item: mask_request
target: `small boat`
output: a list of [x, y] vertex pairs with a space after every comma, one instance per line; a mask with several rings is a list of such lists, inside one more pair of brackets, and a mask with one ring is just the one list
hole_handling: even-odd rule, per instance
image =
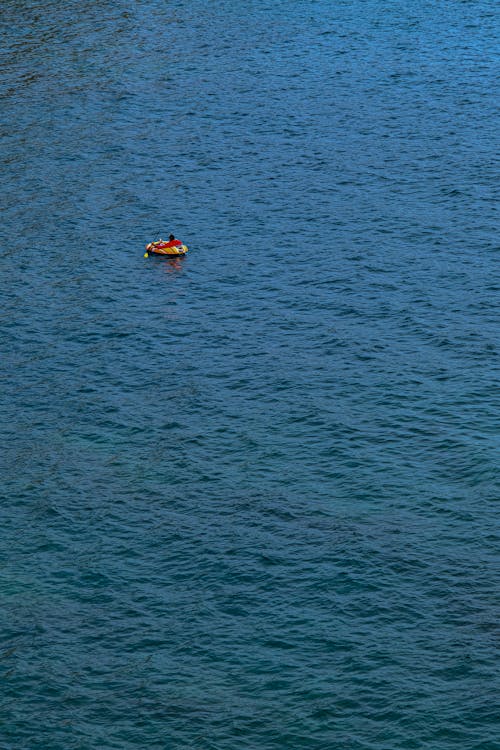
[[159, 239], [158, 241], [154, 241], [146, 245], [146, 252], [143, 257], [148, 257], [149, 254], [173, 258], [183, 257], [187, 254], [188, 250], [187, 246], [183, 244], [180, 240], [164, 241], [166, 240]]

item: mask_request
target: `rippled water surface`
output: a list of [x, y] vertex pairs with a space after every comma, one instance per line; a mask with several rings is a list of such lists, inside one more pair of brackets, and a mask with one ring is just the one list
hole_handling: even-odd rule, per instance
[[[1, 194], [2, 501], [0, 507], [0, 750], [237, 750], [493, 750], [498, 747], [498, 531], [493, 506], [498, 493], [498, 246], [496, 237], [498, 9], [493, 1], [367, 0], [103, 0], [7, 0], [1, 8]], [[145, 242], [173, 231], [191, 248], [183, 262], [143, 257]]]

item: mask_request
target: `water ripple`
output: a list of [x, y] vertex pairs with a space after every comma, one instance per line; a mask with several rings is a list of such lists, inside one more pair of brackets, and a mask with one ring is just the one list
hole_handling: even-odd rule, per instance
[[[0, 654], [2, 750], [137, 748], [367, 750], [496, 749], [498, 676], [498, 534], [494, 510], [498, 490], [498, 276], [495, 200], [498, 195], [493, 2], [402, 3], [298, 3], [258, 1], [245, 8], [226, 2], [86, 3], [24, 0], [5, 7], [2, 23], [3, 178], [1, 243], [2, 479], [0, 558]], [[144, 242], [174, 230], [191, 248], [182, 262], [143, 257]]]

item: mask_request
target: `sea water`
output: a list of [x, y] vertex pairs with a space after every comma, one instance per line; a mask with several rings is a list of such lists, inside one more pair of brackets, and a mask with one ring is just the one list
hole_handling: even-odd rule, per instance
[[[1, 294], [2, 430], [0, 531], [0, 750], [300, 750], [493, 750], [498, 747], [498, 530], [493, 508], [498, 495], [498, 249], [496, 229], [498, 9], [493, 1], [425, 0], [108, 0], [102, 1], [12, 0], [1, 5]], [[172, 232], [190, 247], [182, 262], [143, 256], [145, 243]]]

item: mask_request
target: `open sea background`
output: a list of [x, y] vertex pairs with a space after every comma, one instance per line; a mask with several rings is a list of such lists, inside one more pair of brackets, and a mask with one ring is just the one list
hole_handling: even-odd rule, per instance
[[[498, 494], [499, 279], [495, 200], [498, 183], [498, 7], [493, 0], [100, 0], [4, 0], [1, 7], [1, 238], [2, 498], [0, 510], [0, 750], [302, 750], [498, 750], [498, 527], [493, 508]], [[143, 257], [144, 243], [173, 231], [191, 248], [183, 262]]]

